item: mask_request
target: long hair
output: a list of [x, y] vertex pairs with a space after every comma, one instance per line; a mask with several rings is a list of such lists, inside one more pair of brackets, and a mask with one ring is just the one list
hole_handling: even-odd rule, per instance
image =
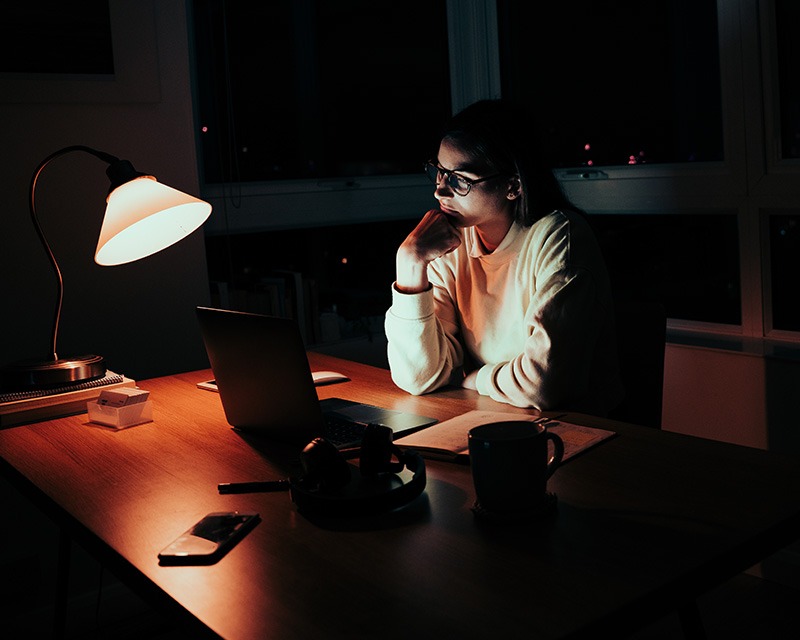
[[454, 116], [443, 129], [441, 137], [457, 147], [471, 159], [469, 170], [478, 173], [498, 173], [508, 177], [517, 176], [521, 186], [521, 195], [513, 201], [515, 221], [524, 226], [529, 226], [544, 216], [557, 209], [577, 210], [563, 192], [545, 155], [543, 143], [533, 123], [533, 115], [516, 105], [500, 100], [483, 100], [472, 104]]

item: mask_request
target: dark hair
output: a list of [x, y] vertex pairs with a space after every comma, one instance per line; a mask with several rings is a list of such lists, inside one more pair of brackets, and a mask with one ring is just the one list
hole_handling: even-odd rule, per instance
[[577, 211], [563, 192], [546, 157], [543, 142], [533, 123], [534, 115], [519, 106], [500, 100], [483, 100], [472, 104], [454, 116], [444, 128], [440, 139], [446, 140], [467, 154], [473, 164], [469, 169], [477, 173], [499, 173], [510, 176], [518, 176], [521, 186], [521, 197], [514, 200], [514, 218], [520, 225], [529, 226], [555, 209], [568, 209]]

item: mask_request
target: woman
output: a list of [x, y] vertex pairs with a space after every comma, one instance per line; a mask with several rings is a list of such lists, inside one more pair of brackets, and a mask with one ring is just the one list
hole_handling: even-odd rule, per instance
[[543, 410], [566, 409], [605, 416], [623, 396], [618, 374], [610, 284], [599, 246], [584, 216], [566, 199], [548, 166], [539, 158], [539, 146], [527, 130], [528, 117], [500, 101], [482, 101], [472, 105], [453, 118], [442, 136], [437, 155], [425, 168], [434, 183], [439, 208], [428, 211], [397, 251], [392, 303], [385, 320], [389, 362], [394, 383], [412, 394], [423, 394], [448, 384], [458, 384], [504, 403]]

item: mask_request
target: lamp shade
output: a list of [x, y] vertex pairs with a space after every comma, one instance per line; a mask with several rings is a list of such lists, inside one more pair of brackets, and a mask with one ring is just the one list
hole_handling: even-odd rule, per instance
[[115, 188], [108, 196], [106, 213], [102, 225], [95, 256], [95, 263], [105, 266], [120, 265], [140, 259], [160, 251], [186, 237], [202, 225], [211, 213], [211, 204], [160, 183], [151, 176], [140, 176]]

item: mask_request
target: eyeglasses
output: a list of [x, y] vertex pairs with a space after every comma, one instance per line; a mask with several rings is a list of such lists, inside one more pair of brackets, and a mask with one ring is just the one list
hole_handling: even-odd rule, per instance
[[494, 174], [490, 176], [478, 179], [469, 179], [459, 174], [452, 170], [445, 169], [432, 161], [428, 161], [424, 167], [425, 172], [429, 179], [437, 186], [444, 179], [446, 186], [459, 196], [466, 196], [474, 185], [496, 178], [500, 177], [504, 174]]

